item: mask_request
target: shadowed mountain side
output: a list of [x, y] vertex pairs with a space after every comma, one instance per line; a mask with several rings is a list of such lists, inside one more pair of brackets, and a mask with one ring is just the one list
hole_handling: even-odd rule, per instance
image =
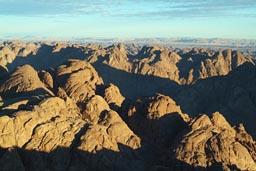
[[[252, 138], [241, 125], [238, 130], [229, 125], [221, 114], [213, 114], [211, 119], [205, 115], [191, 122], [190, 118], [185, 117], [185, 112], [195, 115], [220, 109], [228, 113], [226, 116], [235, 123], [241, 123], [245, 118], [251, 120], [244, 123], [247, 129], [250, 123], [249, 131], [252, 132], [255, 118], [250, 111], [255, 112], [249, 108], [255, 106], [255, 83], [256, 70], [254, 65], [245, 64], [224, 77], [216, 77], [200, 81], [192, 86], [187, 87], [178, 85], [172, 81], [158, 77], [133, 74], [118, 70], [101, 63], [94, 63], [99, 75], [86, 61], [70, 60], [64, 65], [57, 68], [57, 72], [61, 79], [57, 82], [61, 85], [68, 83], [72, 86], [63, 86], [63, 92], [66, 98], [51, 97], [31, 105], [24, 99], [9, 99], [4, 104], [10, 115], [0, 116], [0, 149], [0, 169], [6, 170], [118, 170], [195, 170], [224, 170], [221, 166], [226, 166], [232, 170], [239, 170], [235, 167], [244, 168], [251, 168], [255, 166], [256, 154], [256, 145]], [[17, 74], [12, 74], [8, 82], [3, 87], [4, 93], [27, 93], [27, 96], [35, 96], [30, 93], [39, 89], [47, 90], [39, 78], [37, 72], [27, 66]], [[118, 88], [112, 85], [96, 84], [98, 79], [101, 80], [99, 76], [105, 77], [105, 83], [113, 82], [118, 86], [126, 97], [134, 98], [157, 93], [169, 94], [172, 96], [159, 95], [137, 99], [134, 106], [131, 102], [125, 122], [121, 117], [124, 113], [117, 113], [111, 109], [108, 103], [116, 105], [116, 108], [122, 111], [121, 107], [125, 105], [126, 101], [119, 92]], [[74, 95], [67, 93], [69, 88], [80, 84], [84, 86], [93, 87], [90, 97], [78, 102]], [[16, 92], [16, 86], [24, 84], [28, 86], [23, 86]], [[116, 101], [112, 96], [121, 98], [121, 101]], [[34, 73], [34, 77], [28, 77], [29, 73]], [[35, 94], [48, 94], [42, 91]], [[19, 111], [13, 114], [16, 106]], [[248, 162], [251, 167], [244, 167]], [[58, 78], [53, 77], [53, 83]], [[209, 142], [204, 145], [200, 142]], [[228, 149], [222, 152], [223, 147]], [[173, 144], [177, 139], [177, 145]], [[172, 153], [176, 151], [176, 156]]]
[[174, 161], [172, 166], [176, 166], [176, 170], [190, 170], [187, 168], [183, 168], [185, 167], [176, 160], [180, 160], [191, 165], [196, 166], [205, 167], [208, 169], [201, 169], [204, 170], [211, 170], [234, 171], [247, 170], [253, 171], [256, 169], [255, 156], [255, 143], [250, 135], [246, 131], [242, 124], [238, 126], [231, 126], [226, 120], [220, 112], [214, 112], [211, 117], [204, 115], [200, 115], [196, 118], [192, 119], [189, 125], [187, 131], [186, 129], [182, 132], [180, 137], [178, 136], [176, 137], [174, 145], [170, 150], [170, 158], [174, 157]]
[[[191, 160], [190, 165], [183, 157], [188, 157], [197, 159], [201, 161], [199, 153], [190, 153], [200, 151], [201, 148], [188, 148], [191, 143], [198, 146], [202, 146], [201, 141], [208, 138], [205, 134], [211, 134], [214, 140], [216, 133], [227, 135], [224, 137], [219, 136], [216, 138], [226, 141], [217, 141], [217, 145], [211, 143], [213, 152], [208, 154], [217, 158], [220, 156], [227, 159], [227, 151], [222, 152], [218, 150], [217, 146], [225, 146], [228, 140], [228, 134], [239, 138], [234, 140], [237, 145], [239, 141], [244, 146], [232, 150], [240, 149], [240, 152], [247, 150], [253, 153], [247, 153], [244, 155], [255, 157], [254, 151], [255, 143], [245, 131], [243, 127], [238, 129], [239, 131], [233, 129], [220, 114], [215, 115], [215, 119], [210, 119], [206, 116], [202, 116], [193, 121], [191, 125], [184, 129], [185, 132], [180, 132], [181, 137], [171, 138], [169, 143], [164, 144], [157, 142], [150, 144], [144, 140], [139, 148], [134, 149], [124, 144], [118, 143], [116, 151], [102, 144], [109, 142], [109, 139], [103, 134], [101, 136], [90, 133], [91, 127], [86, 123], [80, 127], [79, 131], [73, 134], [72, 133], [62, 141], [57, 141], [63, 134], [55, 134], [56, 137], [46, 141], [52, 130], [50, 129], [50, 133], [40, 134], [33, 130], [33, 135], [31, 139], [21, 147], [12, 146], [8, 148], [0, 147], [0, 166], [1, 170], [17, 170], [26, 171], [39, 170], [60, 171], [91, 170], [102, 171], [100, 170], [118, 171], [122, 170], [126, 171], [131, 170], [144, 171], [148, 170], [157, 171], [161, 170], [165, 171], [188, 170], [194, 171], [201, 170], [211, 171], [218, 170], [226, 170], [222, 168], [226, 166], [232, 170], [239, 170], [237, 167], [239, 160], [233, 160], [232, 166], [229, 166], [229, 162], [221, 163], [218, 161], [214, 161], [207, 166], [202, 167], [200, 163], [194, 163], [198, 160]], [[167, 114], [168, 117], [162, 117], [158, 120], [150, 120], [151, 124], [161, 126], [164, 120], [168, 121], [173, 114]], [[38, 126], [34, 130], [40, 127], [47, 128], [49, 123], [53, 123], [63, 116], [61, 116], [51, 118], [48, 122], [43, 123]], [[171, 124], [167, 127], [159, 127], [168, 134], [161, 135], [166, 137], [168, 143]], [[178, 153], [175, 157], [173, 149], [182, 151], [183, 149], [188, 152], [187, 155], [181, 155], [184, 153]], [[42, 138], [42, 141], [38, 144], [42, 148], [38, 148], [35, 143], [32, 147], [33, 141], [38, 141], [34, 138]], [[43, 150], [46, 146], [52, 146], [52, 149], [47, 152]], [[172, 140], [179, 142], [177, 146], [173, 146]], [[68, 145], [62, 143], [70, 139], [71, 143]], [[94, 147], [94, 140], [99, 141], [98, 145]], [[58, 124], [69, 123], [67, 119]], [[85, 141], [84, 137], [87, 133], [89, 140]], [[94, 151], [89, 151], [91, 144], [94, 148]], [[23, 137], [16, 136], [18, 142]], [[186, 131], [192, 131], [194, 134], [187, 134]], [[71, 130], [62, 130], [64, 134]], [[186, 141], [188, 136], [193, 141]], [[203, 149], [208, 147], [203, 144]], [[103, 132], [100, 131], [95, 134], [100, 134]], [[197, 133], [199, 136], [192, 136]], [[174, 120], [178, 115], [174, 116]], [[162, 140], [160, 136], [158, 140]], [[218, 127], [214, 125], [216, 123]], [[175, 158], [180, 157], [181, 159]], [[209, 125], [209, 127], [204, 127]], [[204, 131], [206, 129], [209, 131]]]
[[[163, 130], [159, 136], [168, 138], [165, 144], [157, 143], [152, 144], [147, 142], [144, 136], [141, 137], [143, 141], [136, 149], [137, 145], [132, 143], [136, 135], [131, 132], [119, 118], [117, 113], [109, 112], [102, 112], [98, 123], [92, 124], [88, 124], [88, 120], [82, 120], [81, 115], [77, 115], [72, 106], [68, 107], [69, 103], [61, 105], [64, 101], [56, 97], [45, 100], [38, 105], [34, 105], [33, 111], [24, 110], [22, 116], [22, 111], [13, 115], [13, 119], [3, 115], [0, 119], [2, 126], [9, 129], [2, 129], [1, 135], [0, 152], [0, 166], [2, 170], [86, 170], [150, 170], [156, 170], [161, 169], [168, 170], [172, 170], [170, 163], [165, 162], [166, 156], [169, 156], [168, 151], [163, 148], [172, 145], [168, 135], [173, 133], [173, 125], [166, 124], [171, 118], [175, 119], [177, 116], [174, 114], [155, 120], [145, 120], [145, 122], [149, 122]], [[7, 133], [12, 126], [11, 124], [15, 124], [14, 133], [8, 134]], [[122, 141], [124, 135], [133, 134], [126, 140], [127, 144]], [[21, 131], [21, 133], [16, 133], [16, 131]], [[15, 138], [15, 142], [11, 141]], [[117, 146], [114, 145], [117, 141]], [[7, 150], [2, 148], [9, 148]]]
[[37, 96], [41, 96], [48, 97], [53, 95], [49, 95], [47, 91], [45, 89], [41, 88], [37, 88], [37, 89], [31, 91], [23, 92], [18, 92], [14, 94], [13, 92], [15, 92], [15, 89], [12, 90], [12, 91], [5, 93], [0, 93], [0, 94], [3, 98], [8, 100], [9, 99], [21, 97], [28, 97]]
[[46, 44], [42, 44], [42, 45], [35, 54], [30, 53], [30, 54], [25, 57], [21, 56], [17, 56], [12, 63], [7, 63], [7, 67], [10, 73], [11, 72], [17, 67], [21, 65], [29, 64], [35, 68], [36, 70], [47, 69], [52, 67], [53, 68], [58, 66], [64, 62], [68, 59], [74, 58], [77, 59], [84, 59], [85, 57], [84, 53], [81, 50], [81, 48], [72, 47], [68, 47], [60, 49], [60, 51], [54, 51], [54, 46], [51, 46]]
[[105, 84], [113, 83], [114, 84], [118, 86], [122, 94], [127, 98], [132, 99], [136, 99], [145, 96], [153, 95], [154, 94], [159, 93], [168, 95], [172, 97], [179, 93], [180, 89], [181, 91], [181, 86], [179, 85], [175, 82], [169, 79], [161, 78], [160, 77], [144, 75], [129, 73], [125, 71], [113, 68], [106, 64], [100, 63], [95, 63], [91, 65], [93, 65], [99, 74], [103, 79]]
[[[121, 171], [119, 170], [128, 171], [132, 170], [139, 171], [144, 171], [148, 170], [157, 171], [159, 170], [164, 171], [189, 170], [194, 171], [199, 170], [214, 171], [210, 168], [198, 167], [194, 167], [182, 161], [177, 160], [169, 163], [169, 166], [155, 165], [151, 163], [141, 161], [140, 158], [133, 158], [141, 153], [140, 149], [134, 150], [128, 147], [119, 144], [119, 148], [122, 149], [119, 153], [108, 149], [103, 149], [94, 154], [81, 150], [62, 147], [58, 147], [54, 150], [48, 153], [46, 152], [32, 150], [28, 150], [21, 148], [16, 147], [7, 149], [0, 148], [0, 164], [1, 170], [6, 171], [14, 171], [18, 170], [21, 171], [44, 170], [54, 171], [54, 170], [77, 171], [103, 171], [101, 170], [110, 171]], [[213, 169], [221, 169], [221, 167], [217, 167]], [[171, 163], [176, 164], [173, 166], [170, 165]]]
[[7, 69], [2, 66], [0, 66], [0, 85], [4, 83], [8, 78], [8, 73]]
[[250, 134], [254, 137], [256, 137], [255, 123], [256, 113], [256, 89], [255, 91], [256, 83], [255, 79], [256, 77], [256, 68], [254, 64], [246, 63], [232, 71], [226, 76], [219, 76], [206, 79], [200, 80], [195, 84], [184, 89], [175, 99], [177, 103], [182, 106], [182, 109], [185, 113], [189, 113], [192, 118], [200, 113], [210, 114], [216, 111], [219, 111], [224, 114], [228, 121], [232, 124], [236, 124], [243, 123]]
[[8, 73], [7, 69], [2, 66], [0, 66], [0, 80], [1, 80], [8, 75]]
[[0, 65], [4, 66], [11, 72], [18, 66], [26, 64], [29, 64], [37, 70], [46, 70], [50, 68], [54, 68], [66, 61], [68, 59], [83, 59], [91, 63], [102, 63], [107, 64], [112, 67], [118, 69], [131, 73], [151, 76], [152, 75], [163, 78], [167, 78], [174, 81], [179, 84], [183, 85], [192, 84], [201, 79], [219, 75], [225, 75], [238, 66], [246, 62], [254, 63], [252, 57], [241, 54], [239, 51], [233, 50], [216, 51], [208, 49], [201, 49], [193, 48], [192, 50], [180, 49], [172, 49], [162, 46], [138, 46], [119, 44], [106, 47], [95, 45], [56, 43], [43, 43], [32, 43], [28, 44], [24, 43], [21, 45], [13, 43], [3, 45], [0, 49]]

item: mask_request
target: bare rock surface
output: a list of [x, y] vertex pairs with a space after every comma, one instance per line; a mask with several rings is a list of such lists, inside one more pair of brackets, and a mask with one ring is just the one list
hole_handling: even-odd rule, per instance
[[122, 107], [122, 105], [125, 100], [125, 98], [121, 93], [118, 87], [113, 84], [110, 84], [104, 91], [104, 98], [106, 101], [110, 106], [111, 107], [117, 110]]
[[[58, 88], [57, 97], [45, 86], [53, 85], [53, 78], [46, 72], [41, 72], [41, 78], [44, 82], [40, 81], [36, 71], [29, 65], [22, 66], [15, 71], [1, 88], [2, 94], [13, 94], [33, 91], [39, 88], [43, 89], [53, 97], [44, 96], [31, 103], [31, 99], [36, 98], [35, 94], [28, 94], [24, 97], [15, 98], [10, 96], [4, 100], [4, 106], [1, 111], [0, 120], [0, 148], [3, 149], [3, 155], [0, 155], [0, 166], [5, 170], [85, 170], [89, 169], [98, 170], [111, 170], [124, 167], [128, 170], [135, 168], [144, 168], [144, 162], [141, 160], [137, 162], [136, 160], [139, 156], [136, 151], [141, 147], [141, 140], [127, 125], [122, 119], [117, 112], [110, 109], [109, 105], [104, 98], [96, 94], [96, 86], [104, 83], [95, 70], [88, 62], [74, 60], [68, 61], [68, 65], [63, 65], [57, 68], [56, 72], [59, 85], [65, 85]], [[122, 98], [115, 100], [115, 95], [122, 97], [117, 87], [110, 85], [106, 90], [105, 96], [109, 103], [115, 103], [120, 106]], [[84, 99], [76, 99], [76, 93], [83, 93], [87, 95]], [[8, 116], [1, 112], [6, 110], [10, 110]], [[12, 91], [15, 86], [23, 86], [14, 91]], [[110, 93], [111, 89], [115, 90], [114, 95]], [[15, 161], [12, 166], [8, 161]], [[19, 106], [24, 106], [23, 110]], [[81, 104], [84, 105], [81, 109]]]
[[162, 78], [167, 78], [176, 82], [182, 85], [195, 83], [198, 79], [203, 79], [215, 76], [226, 75], [232, 70], [246, 62], [254, 63], [250, 57], [246, 56], [235, 50], [223, 50], [215, 51], [207, 49], [199, 49], [195, 48], [187, 50], [185, 49], [174, 49], [161, 46], [144, 46], [141, 48], [140, 46], [119, 44], [105, 47], [98, 45], [84, 45], [61, 43], [26, 43], [19, 41], [13, 41], [5, 44], [0, 47], [0, 65], [11, 70], [15, 69], [15, 67], [29, 63], [33, 65], [36, 69], [46, 69], [58, 66], [70, 58], [84, 59], [92, 63], [98, 63], [105, 64], [113, 68], [135, 74], [147, 75], [151, 75]]
[[[117, 152], [123, 151], [122, 160], [126, 160], [127, 158], [132, 161], [135, 154], [130, 154], [133, 148], [135, 150], [140, 147], [140, 138], [133, 133], [126, 124], [116, 112], [109, 110], [102, 116], [98, 122], [92, 123], [92, 122], [82, 118], [80, 111], [75, 102], [71, 99], [67, 98], [65, 101], [57, 97], [52, 97], [44, 100], [39, 104], [34, 106], [31, 111], [21, 111], [14, 113], [12, 117], [6, 116], [0, 117], [1, 131], [0, 145], [2, 149], [10, 148], [10, 152], [6, 152], [14, 160], [14, 157], [21, 158], [16, 163], [20, 161], [21, 166], [20, 167], [29, 170], [37, 169], [44, 170], [47, 168], [51, 168], [51, 170], [64, 170], [75, 167], [77, 163], [73, 163], [78, 154], [81, 161], [77, 161], [80, 166], [82, 166], [84, 162], [88, 162], [86, 167], [98, 168], [111, 167], [119, 160], [121, 156], [113, 154]], [[105, 161], [106, 154], [100, 154], [102, 150], [114, 151], [113, 152], [112, 158]], [[0, 162], [3, 166], [8, 167], [2, 162], [6, 160], [4, 156], [1, 157]], [[17, 154], [11, 148], [17, 148], [22, 150]], [[130, 150], [120, 149], [119, 144], [124, 146]], [[38, 160], [33, 160], [35, 158]]]
[[110, 110], [109, 106], [105, 100], [101, 96], [97, 95], [91, 97], [85, 105], [85, 108], [83, 113], [83, 117], [93, 123], [97, 123], [99, 120], [101, 115], [105, 112]]
[[186, 127], [186, 122], [188, 122], [190, 118], [186, 114], [182, 113], [180, 107], [176, 105], [175, 101], [169, 97], [159, 94], [153, 96], [144, 98], [138, 100], [133, 104], [131, 106], [128, 112], [128, 122], [130, 127], [142, 138], [146, 141], [155, 144], [159, 144], [159, 146], [165, 145], [169, 143], [176, 136], [178, 132]]
[[[175, 160], [183, 161], [191, 166], [201, 167], [206, 168], [210, 168], [217, 164], [221, 164], [221, 170], [232, 170], [235, 168], [242, 170], [255, 170], [256, 164], [254, 158], [254, 150], [247, 148], [246, 144], [251, 144], [252, 147], [255, 147], [255, 143], [249, 137], [250, 137], [242, 127], [243, 135], [248, 137], [242, 141], [238, 138], [241, 137], [241, 133], [232, 128], [225, 118], [218, 112], [212, 114], [212, 119], [205, 115], [202, 115], [195, 119], [190, 123], [190, 128], [185, 132], [181, 136], [181, 140], [177, 141], [176, 147], [174, 149], [175, 156]], [[181, 167], [177, 161], [177, 168], [189, 169], [184, 163]]]
[[20, 93], [33, 93], [36, 95], [44, 94], [53, 95], [53, 93], [48, 89], [46, 87], [40, 80], [36, 71], [29, 65], [23, 65], [25, 66], [18, 67], [15, 72], [13, 72], [10, 76], [10, 77], [4, 84], [0, 86], [0, 93], [1, 93], [8, 98], [11, 96], [14, 96], [19, 94]]
[[178, 103], [182, 106], [184, 112], [190, 114], [190, 116], [194, 117], [201, 113], [210, 114], [216, 111], [220, 111], [227, 118], [231, 124], [236, 125], [243, 123], [247, 131], [255, 138], [256, 134], [254, 127], [254, 121], [256, 109], [255, 103], [256, 101], [256, 92], [254, 87], [256, 86], [255, 78], [256, 74], [256, 70], [255, 65], [249, 63], [245, 63], [232, 71], [226, 76], [210, 78], [199, 81], [192, 86], [183, 89], [181, 93], [177, 96], [176, 101]]
[[223, 170], [227, 171], [240, 170], [256, 171], [256, 163], [255, 122], [256, 102], [255, 79], [256, 73], [255, 64], [251, 57], [234, 50], [217, 50], [193, 48], [189, 49], [182, 49], [160, 46], [144, 46], [119, 44], [110, 46], [75, 44], [52, 42], [25, 43], [20, 41], [0, 43], [0, 170], [46, 170], [51, 171], [100, 170], [139, 170]]
[[51, 74], [49, 72], [42, 70], [44, 71], [39, 72], [39, 74], [38, 74], [40, 79], [45, 85], [47, 88], [52, 89], [54, 86], [54, 81]]
[[84, 61], [78, 60], [70, 60], [64, 65], [62, 65], [57, 68], [56, 75], [57, 82], [59, 86], [63, 88], [66, 92], [68, 96], [75, 100], [76, 102], [83, 101], [87, 98], [88, 98], [95, 94], [96, 86], [102, 84], [103, 84], [103, 82], [94, 68], [88, 63]]

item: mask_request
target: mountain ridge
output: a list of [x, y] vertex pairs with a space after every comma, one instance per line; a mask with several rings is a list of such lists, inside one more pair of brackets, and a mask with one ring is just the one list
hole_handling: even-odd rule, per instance
[[147, 46], [139, 47], [135, 45], [130, 46], [119, 44], [106, 47], [98, 45], [84, 45], [59, 43], [55, 44], [48, 44], [16, 42], [1, 46], [0, 55], [1, 70], [0, 93], [1, 100], [0, 107], [0, 167], [6, 170], [150, 170], [191, 170], [195, 169], [216, 170], [256, 170], [256, 143], [253, 139], [256, 135], [254, 123], [256, 108], [256, 96], [255, 85], [256, 67], [254, 63], [254, 59], [235, 50], [223, 50], [217, 51], [209, 49], [174, 49], [161, 46]]

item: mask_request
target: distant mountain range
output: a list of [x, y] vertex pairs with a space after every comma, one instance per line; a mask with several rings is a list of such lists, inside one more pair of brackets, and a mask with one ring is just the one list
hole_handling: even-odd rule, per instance
[[21, 39], [18, 35], [18, 37], [9, 37], [0, 39], [0, 43], [6, 40], [15, 40], [20, 38], [21, 40], [26, 41], [59, 41], [73, 43], [86, 43], [106, 45], [121, 43], [129, 44], [144, 45], [161, 45], [177, 47], [189, 47], [193, 46], [198, 47], [204, 47], [227, 48], [240, 48], [238, 49], [255, 48], [256, 46], [256, 40], [254, 39], [233, 39], [211, 38], [192, 38], [188, 37], [166, 38], [92, 38], [62, 37], [45, 37], [33, 36], [21, 37]]

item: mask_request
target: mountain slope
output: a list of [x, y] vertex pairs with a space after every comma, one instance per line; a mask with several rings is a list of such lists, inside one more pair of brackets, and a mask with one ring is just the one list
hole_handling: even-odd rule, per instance
[[13, 42], [2, 45], [0, 57], [3, 62], [0, 81], [0, 167], [4, 170], [173, 170], [256, 170], [256, 165], [255, 124], [256, 100], [255, 83], [256, 69], [252, 58], [245, 56], [238, 51], [226, 50], [215, 51], [207, 49], [175, 49], [158, 46], [145, 46], [125, 45], [121, 44], [105, 47], [94, 45], [76, 45], [61, 43], [33, 43]]

